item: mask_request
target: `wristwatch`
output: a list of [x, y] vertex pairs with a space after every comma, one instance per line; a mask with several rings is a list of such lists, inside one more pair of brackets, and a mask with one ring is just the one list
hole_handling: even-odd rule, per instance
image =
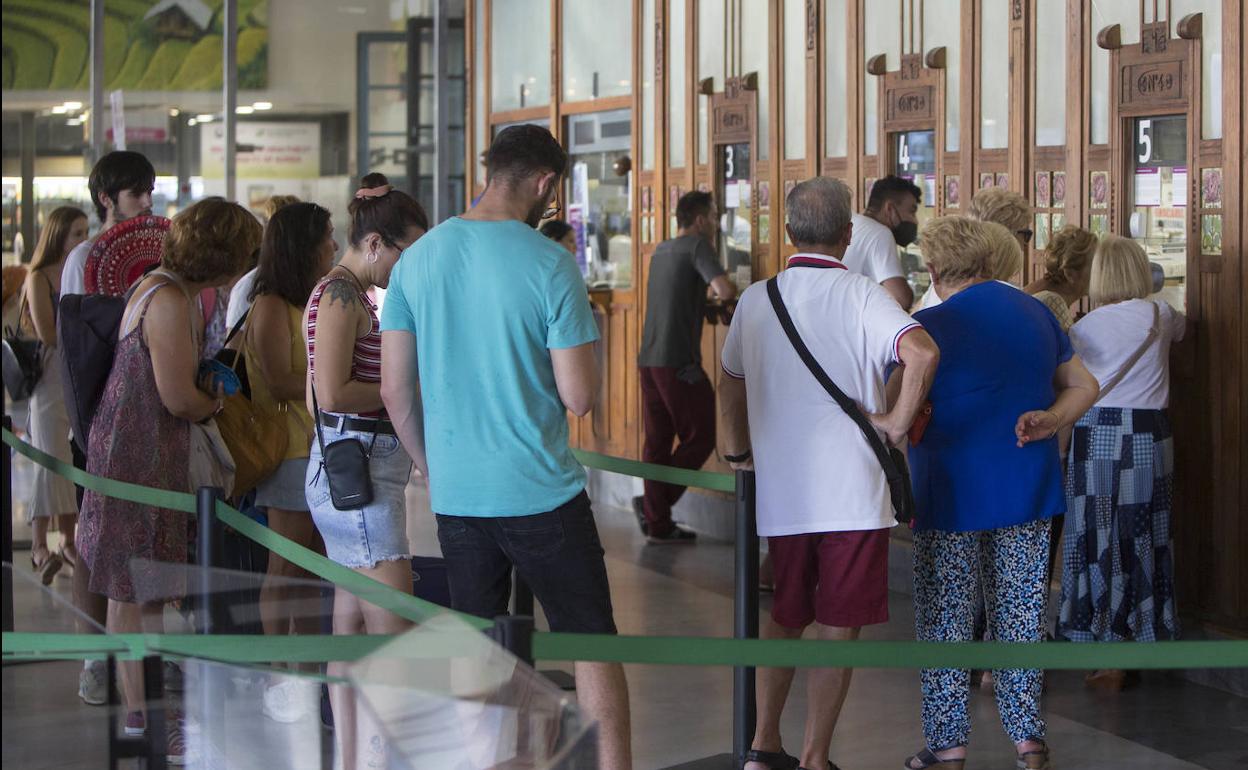
[[749, 460], [752, 456], [752, 449], [746, 449], [745, 451], [739, 454], [731, 455], [733, 454], [724, 454], [723, 459], [730, 463], [740, 463]]

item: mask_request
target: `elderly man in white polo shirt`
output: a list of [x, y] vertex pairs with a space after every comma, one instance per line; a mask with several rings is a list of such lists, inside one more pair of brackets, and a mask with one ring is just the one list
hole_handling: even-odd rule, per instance
[[[720, 395], [723, 423], [720, 435], [725, 455], [735, 468], [757, 468], [757, 520], [759, 534], [768, 538], [775, 569], [775, 602], [763, 630], [763, 638], [798, 638], [813, 622], [819, 639], [855, 639], [861, 626], [887, 622], [887, 531], [896, 524], [885, 474], [861, 430], [815, 379], [786, 336], [762, 282], [745, 291], [735, 312], [723, 350]], [[875, 280], [848, 271], [840, 260], [852, 238], [850, 189], [840, 180], [820, 176], [797, 185], [786, 198], [787, 230], [798, 251], [778, 278], [779, 292], [800, 337], [833, 382], [861, 407], [881, 436], [894, 443], [901, 442], [925, 398], [940, 356], [933, 340]], [[800, 760], [783, 752], [779, 722], [794, 674], [793, 669], [760, 669], [755, 737], [744, 770], [826, 768], [832, 734], [850, 682], [850, 669], [812, 669], [808, 684], [808, 719]], [[903, 366], [901, 392], [889, 411], [884, 376], [894, 364]]]

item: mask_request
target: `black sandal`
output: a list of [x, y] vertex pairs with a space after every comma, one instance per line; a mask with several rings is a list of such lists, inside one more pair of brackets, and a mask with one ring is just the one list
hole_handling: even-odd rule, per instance
[[785, 751], [772, 752], [750, 749], [745, 756], [745, 762], [757, 762], [765, 765], [772, 770], [799, 770], [800, 760], [796, 757], [789, 755]]
[[[943, 770], [963, 770], [966, 758], [946, 759], [942, 760], [927, 747], [905, 760], [903, 767], [907, 770], [922, 770], [933, 767], [939, 767]], [[912, 764], [916, 759], [920, 763], [916, 766]]]
[[1049, 746], [1045, 745], [1039, 750], [1025, 752], [1017, 755], [1016, 764], [1017, 770], [1049, 770], [1050, 766]]

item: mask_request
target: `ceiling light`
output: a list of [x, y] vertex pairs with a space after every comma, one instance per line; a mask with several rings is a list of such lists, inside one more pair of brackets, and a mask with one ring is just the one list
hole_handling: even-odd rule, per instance
[[271, 102], [263, 101], [258, 101], [253, 103], [252, 108], [253, 106], [254, 110], [261, 111], [271, 110], [273, 108], [273, 104]]
[[69, 126], [81, 126], [83, 122], [80, 118], [75, 117], [67, 118], [66, 124]]
[[215, 116], [211, 114], [200, 114], [196, 116], [196, 120], [201, 123], [213, 122]]
[[196, 118], [192, 118], [188, 120], [188, 126], [194, 126], [198, 124], [198, 122]]
[[51, 110], [52, 114], [62, 115], [67, 113], [67, 108], [63, 105], [52, 106]]
[[237, 106], [235, 110], [236, 114], [243, 115], [249, 115], [255, 112], [255, 108], [252, 106]]
[[68, 101], [63, 104], [70, 111], [75, 111], [83, 109], [83, 103], [79, 101]]
[[178, 117], [180, 113], [180, 110], [176, 108], [170, 108], [169, 113], [170, 117]]

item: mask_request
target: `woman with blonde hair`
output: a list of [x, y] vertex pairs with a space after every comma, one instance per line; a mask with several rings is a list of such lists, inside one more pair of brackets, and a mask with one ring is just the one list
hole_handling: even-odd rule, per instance
[[1026, 285], [1024, 291], [1044, 303], [1053, 313], [1064, 330], [1069, 330], [1074, 323], [1073, 306], [1087, 294], [1092, 262], [1097, 250], [1098, 240], [1090, 231], [1068, 224], [1051, 237], [1046, 251], [1045, 276]]
[[[984, 261], [985, 278], [1009, 284], [1013, 282], [1021, 272], [1024, 254], [1032, 237], [1033, 232], [1030, 228], [1032, 211], [1025, 198], [1014, 192], [996, 188], [979, 191], [971, 201], [966, 219], [992, 225], [991, 232], [984, 235], [994, 240], [993, 254]], [[919, 303], [919, 310], [939, 305], [943, 300], [934, 279]], [[1003, 236], [1007, 236], [1014, 244], [1013, 250], [1006, 245]]]
[[[1068, 530], [1063, 552], [1062, 595], [1058, 634], [1069, 641], [1147, 641], [1175, 639], [1179, 632], [1175, 603], [1170, 518], [1173, 488], [1173, 439], [1165, 411], [1169, 401], [1169, 345], [1184, 338], [1185, 316], [1152, 294], [1152, 278], [1146, 254], [1136, 241], [1109, 235], [1101, 244], [1092, 263], [1089, 294], [1095, 308], [1071, 328], [1072, 344], [1101, 384], [1100, 398], [1075, 426], [1066, 481]], [[1126, 681], [1122, 670], [1096, 671], [1086, 679], [1090, 685], [1118, 691]]]
[[[1044, 636], [1050, 518], [1065, 509], [1056, 433], [1077, 420], [1095, 399], [1096, 382], [1074, 354], [1067, 337], [1047, 310], [1014, 287], [988, 278], [1001, 233], [998, 228], [964, 217], [941, 217], [923, 229], [924, 256], [943, 303], [914, 315], [940, 348], [941, 360], [929, 393], [933, 415], [922, 436], [909, 452], [916, 505], [914, 548], [916, 635], [922, 641], [962, 642], [973, 640], [980, 595], [986, 604], [988, 629], [994, 639], [1010, 642], [1041, 642]], [[968, 672], [964, 669], [922, 670], [922, 717], [926, 746], [905, 762], [911, 770], [934, 767], [961, 770], [965, 763], [970, 731]], [[1042, 673], [1037, 670], [994, 671], [999, 718], [1016, 751], [1019, 770], [1042, 770], [1050, 766], [1040, 705]]]
[[[211, 390], [211, 380], [198, 374], [203, 349], [205, 320], [195, 301], [202, 290], [221, 286], [234, 278], [261, 241], [261, 227], [248, 210], [221, 198], [207, 198], [176, 215], [165, 241], [160, 267], [139, 282], [124, 310], [112, 367], [90, 431], [87, 471], [97, 476], [159, 489], [190, 492], [191, 426], [223, 411], [223, 393]], [[188, 518], [184, 512], [115, 499], [88, 489], [83, 502], [77, 542], [83, 562], [90, 568], [90, 591], [108, 597], [107, 626], [108, 633], [160, 632], [164, 604], [181, 598], [186, 592], [185, 571], [169, 567], [187, 562]], [[132, 737], [144, 734], [146, 719], [142, 672], [137, 662], [120, 663], [122, 699], [126, 709], [125, 732]], [[170, 764], [182, 764], [186, 745], [179, 713], [169, 720], [168, 749]]]
[[[87, 215], [77, 207], [58, 207], [49, 215], [41, 233], [22, 291], [23, 314], [20, 322], [31, 329], [43, 346], [43, 373], [30, 398], [30, 441], [33, 446], [67, 463], [73, 461], [69, 440], [69, 420], [65, 404], [59, 363], [56, 359], [57, 335], [57, 305], [65, 256], [76, 246], [86, 240], [88, 226]], [[74, 543], [78, 507], [72, 482], [37, 464], [33, 482], [33, 496], [26, 511], [32, 525], [31, 560], [44, 585], [48, 585], [65, 562], [74, 567], [78, 559]], [[50, 552], [48, 544], [49, 524], [53, 516], [62, 537], [60, 553]]]

